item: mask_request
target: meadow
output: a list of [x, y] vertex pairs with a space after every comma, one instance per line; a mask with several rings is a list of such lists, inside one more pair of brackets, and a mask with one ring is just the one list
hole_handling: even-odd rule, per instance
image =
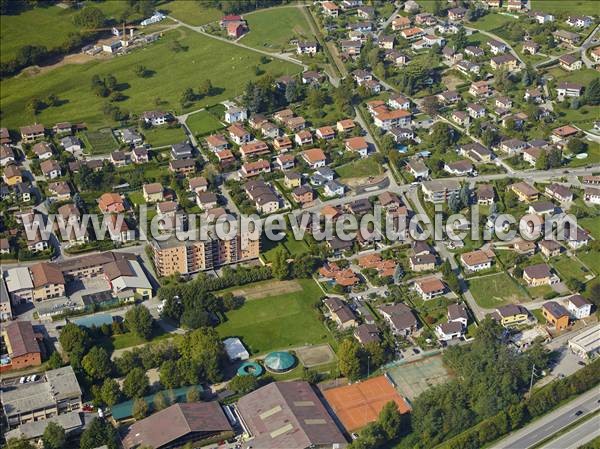
[[202, 25], [219, 20], [224, 15], [218, 8], [211, 8], [203, 5], [199, 2], [187, 0], [175, 0], [161, 5], [160, 9], [177, 20], [181, 20], [187, 24], [197, 26]]
[[202, 136], [206, 135], [211, 134], [224, 128], [224, 125], [213, 115], [209, 111], [204, 110], [189, 116], [186, 122], [187, 125], [194, 135], [198, 136]]
[[241, 39], [241, 43], [263, 50], [277, 52], [288, 46], [289, 41], [293, 38], [308, 39], [314, 39], [308, 23], [300, 8], [293, 7], [279, 7], [246, 14], [244, 17], [247, 20], [250, 32]]
[[529, 300], [525, 292], [514, 283], [507, 273], [503, 272], [493, 275], [474, 278], [468, 281], [469, 288], [476, 301], [481, 307], [488, 308], [494, 308], [511, 303], [518, 303], [525, 300]]
[[568, 15], [572, 14], [579, 15], [597, 15], [599, 6], [597, 0], [587, 0], [575, 1], [571, 0], [567, 1], [547, 0], [531, 0], [531, 10], [536, 11], [542, 11], [558, 15]]
[[[94, 75], [105, 77], [110, 74], [117, 78], [118, 86], [125, 99], [114, 103], [123, 111], [140, 112], [156, 109], [156, 104], [161, 104], [161, 109], [172, 111], [176, 114], [183, 112], [180, 101], [183, 90], [189, 87], [197, 90], [204, 80], [210, 79], [215, 89], [214, 95], [197, 99], [185, 111], [201, 108], [241, 94], [247, 82], [258, 78], [252, 67], [260, 65], [262, 70], [275, 76], [301, 72], [301, 66], [283, 61], [273, 60], [261, 65], [260, 54], [180, 28], [167, 33], [156, 43], [125, 56], [118, 56], [106, 61], [96, 61], [79, 65], [68, 65], [31, 76], [24, 75], [0, 81], [0, 101], [2, 105], [2, 127], [16, 128], [35, 121], [49, 125], [62, 121], [85, 122], [91, 130], [115, 124], [111, 116], [104, 113], [102, 108], [108, 100], [96, 96], [92, 89], [91, 80]], [[59, 98], [59, 105], [44, 109], [35, 116], [25, 106], [32, 97], [42, 100], [53, 94]], [[151, 76], [139, 77], [134, 72], [136, 65], [143, 65], [151, 72]], [[174, 50], [173, 41], [179, 41], [179, 51]]]

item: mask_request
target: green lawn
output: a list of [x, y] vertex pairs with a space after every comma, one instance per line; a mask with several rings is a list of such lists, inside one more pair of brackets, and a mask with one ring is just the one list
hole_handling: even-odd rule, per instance
[[469, 22], [467, 26], [485, 31], [492, 32], [494, 30], [502, 27], [508, 23], [514, 22], [518, 20], [512, 17], [496, 13], [489, 13], [478, 20], [474, 22]]
[[137, 190], [139, 191], [128, 192], [127, 196], [130, 202], [134, 205], [138, 205], [145, 204], [146, 202], [144, 198], [143, 193], [141, 190]]
[[145, 140], [145, 141], [153, 147], [165, 146], [184, 141], [187, 137], [182, 127], [177, 127], [159, 126], [148, 129], [141, 130]]
[[366, 158], [362, 158], [336, 168], [335, 171], [342, 180], [356, 178], [362, 178], [372, 176], [376, 176], [383, 173], [383, 168], [376, 160], [374, 157], [368, 157]]
[[569, 161], [568, 165], [571, 167], [578, 167], [585, 166], [589, 164], [595, 164], [600, 162], [600, 144], [596, 142], [592, 142], [586, 141], [588, 145], [587, 154], [588, 155], [585, 159], [581, 159], [573, 158]]
[[502, 272], [494, 275], [477, 278], [472, 279], [468, 281], [469, 288], [476, 301], [481, 307], [488, 308], [494, 308], [511, 303], [518, 303], [529, 299], [524, 291], [516, 285], [506, 272]]
[[201, 111], [189, 116], [186, 122], [187, 125], [194, 134], [195, 135], [205, 135], [213, 133], [219, 130], [224, 128], [224, 125], [213, 115], [207, 111]]
[[302, 40], [315, 39], [312, 33], [304, 15], [299, 8], [292, 7], [277, 8], [269, 9], [248, 14], [244, 16], [248, 23], [250, 31], [242, 38], [240, 42], [253, 47], [269, 51], [278, 52], [283, 48], [289, 47], [289, 41], [295, 37]]
[[[27, 45], [41, 45], [50, 50], [58, 48], [67, 41], [68, 34], [78, 31], [78, 27], [74, 24], [73, 19], [79, 10], [72, 8], [62, 8], [58, 6], [42, 6], [23, 11], [17, 15], [0, 15], [0, 43], [1, 47], [0, 58], [1, 62], [13, 59], [20, 47]], [[128, 6], [126, 0], [111, 0], [104, 2], [87, 2], [101, 9], [107, 18], [120, 17]]]
[[583, 218], [578, 220], [578, 224], [588, 231], [594, 239], [600, 239], [600, 215], [595, 217], [589, 217]]
[[180, 20], [184, 23], [196, 26], [205, 24], [219, 20], [224, 14], [219, 9], [206, 6], [197, 1], [185, 0], [175, 0], [160, 6], [160, 9], [165, 11], [174, 18]]
[[492, 38], [479, 32], [475, 32], [469, 36], [468, 37], [468, 41], [469, 45], [480, 46], [483, 50], [485, 45], [488, 41], [492, 39]]
[[118, 149], [119, 145], [111, 130], [109, 129], [104, 129], [104, 130], [93, 132], [88, 131], [83, 134], [84, 144], [87, 150], [92, 154], [106, 154]]
[[534, 315], [537, 320], [539, 324], [545, 324], [546, 322], [546, 320], [541, 309], [535, 309], [530, 312]]
[[584, 282], [586, 281], [586, 276], [592, 274], [577, 260], [571, 257], [562, 254], [562, 256], [553, 260], [552, 264], [557, 271], [561, 280], [565, 281], [571, 278]]
[[318, 311], [314, 307], [323, 294], [315, 282], [311, 280], [299, 280], [302, 286], [302, 291], [259, 299], [249, 300], [239, 309], [227, 313], [228, 321], [218, 326], [217, 330], [223, 338], [233, 336], [240, 337], [248, 349], [254, 354], [264, 353], [277, 349], [283, 349], [306, 344], [328, 342], [329, 334], [321, 321]]
[[[35, 121], [50, 125], [62, 121], [84, 121], [92, 129], [114, 124], [111, 116], [103, 113], [103, 107], [106, 101], [96, 96], [91, 88], [91, 78], [96, 74], [102, 76], [113, 74], [121, 86], [126, 100], [116, 103], [121, 110], [139, 112], [155, 109], [158, 98], [163, 104], [162, 109], [181, 113], [180, 97], [186, 87], [196, 88], [206, 79], [210, 79], [217, 92], [214, 96], [201, 98], [190, 106], [189, 110], [217, 103], [233, 96], [240, 95], [248, 82], [257, 78], [252, 67], [260, 64], [260, 54], [183, 29], [178, 29], [167, 33], [157, 42], [126, 56], [121, 56], [105, 61], [96, 61], [80, 65], [68, 65], [31, 77], [22, 76], [0, 81], [0, 99], [3, 113], [1, 126], [15, 128]], [[45, 109], [35, 117], [24, 107], [31, 97], [45, 99], [51, 94], [56, 95], [61, 101], [62, 105]], [[285, 73], [293, 74], [301, 71], [301, 66], [275, 59], [261, 68], [275, 77]], [[135, 75], [133, 68], [140, 64], [155, 72], [151, 77], [141, 78]], [[171, 45], [175, 39], [188, 51], [174, 51]]]
[[575, 1], [571, 0], [567, 1], [547, 0], [531, 0], [531, 11], [543, 11], [557, 15], [561, 14], [566, 15], [572, 14], [587, 15], [597, 15], [599, 6], [597, 0], [579, 1]]
[[577, 256], [584, 264], [598, 275], [600, 275], [600, 258], [597, 252], [592, 250], [584, 250], [577, 253]]
[[[533, 300], [534, 299], [541, 299], [552, 292], [553, 292], [553, 290], [551, 286], [547, 285], [540, 285], [542, 286], [532, 287], [527, 287], [527, 289]], [[561, 278], [561, 282], [566, 280]]]

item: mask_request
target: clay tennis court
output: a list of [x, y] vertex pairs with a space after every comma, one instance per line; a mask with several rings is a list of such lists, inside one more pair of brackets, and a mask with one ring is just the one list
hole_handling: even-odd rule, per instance
[[384, 405], [390, 401], [395, 401], [401, 413], [408, 413], [410, 410], [406, 403], [387, 378], [383, 376], [379, 376], [362, 382], [326, 390], [323, 393], [328, 403], [344, 426], [347, 431], [351, 432], [360, 429], [369, 423], [375, 421]]

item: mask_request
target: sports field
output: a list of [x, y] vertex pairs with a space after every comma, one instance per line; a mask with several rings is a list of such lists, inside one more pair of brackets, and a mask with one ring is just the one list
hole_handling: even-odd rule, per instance
[[240, 42], [253, 47], [268, 51], [279, 52], [281, 49], [289, 46], [289, 41], [294, 38], [302, 40], [315, 39], [307, 21], [301, 9], [296, 7], [278, 7], [247, 14], [243, 17], [247, 20], [250, 32], [243, 37]]
[[[39, 75], [17, 77], [0, 81], [0, 99], [2, 106], [2, 126], [13, 128], [35, 121], [49, 125], [63, 121], [79, 122], [83, 121], [92, 129], [115, 124], [111, 116], [104, 113], [103, 108], [107, 100], [96, 96], [91, 87], [91, 79], [95, 74], [104, 77], [109, 74], [115, 76], [125, 100], [113, 103], [123, 111], [141, 112], [156, 109], [157, 98], [161, 100], [161, 109], [173, 111], [177, 114], [181, 112], [180, 100], [184, 90], [189, 87], [197, 90], [204, 80], [210, 79], [218, 94], [200, 99], [190, 105], [189, 110], [197, 109], [241, 94], [248, 81], [257, 79], [252, 66], [260, 65], [265, 72], [275, 76], [299, 73], [301, 66], [276, 59], [263, 66], [260, 62], [260, 54], [184, 29], [180, 28], [167, 33], [157, 42], [125, 56], [119, 56], [106, 61], [96, 61], [79, 65], [68, 65], [45, 72]], [[45, 100], [50, 94], [57, 95], [62, 105], [43, 109], [35, 118], [26, 108], [27, 102], [34, 97]], [[135, 75], [134, 68], [142, 64], [154, 73], [145, 79]], [[176, 39], [183, 51], [175, 51], [172, 44]]]
[[442, 362], [441, 356], [433, 356], [415, 362], [403, 364], [389, 369], [387, 373], [395, 384], [399, 392], [410, 400], [413, 400], [423, 392], [433, 386], [446, 382], [449, 378], [449, 374]]
[[468, 280], [469, 288], [477, 303], [482, 307], [490, 309], [511, 303], [518, 303], [529, 299], [526, 294], [515, 284], [505, 272], [503, 272], [493, 275], [479, 277]]
[[[227, 313], [228, 321], [218, 326], [217, 330], [222, 337], [240, 337], [252, 354], [264, 353], [277, 349], [283, 349], [310, 344], [329, 343], [330, 334], [321, 321], [320, 316], [315, 306], [322, 294], [316, 283], [311, 280], [296, 280], [300, 288], [293, 292], [275, 293], [268, 283], [260, 283], [262, 291], [273, 291], [273, 295], [247, 301], [241, 308]], [[245, 290], [251, 287], [247, 286]]]
[[348, 432], [358, 430], [377, 419], [379, 413], [386, 403], [392, 401], [396, 402], [400, 413], [407, 413], [411, 410], [402, 397], [387, 378], [383, 375], [360, 382], [340, 387], [332, 388], [322, 392], [329, 404]]

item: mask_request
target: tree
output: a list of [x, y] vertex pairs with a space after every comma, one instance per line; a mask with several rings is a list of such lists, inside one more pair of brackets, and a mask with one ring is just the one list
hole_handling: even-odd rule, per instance
[[383, 346], [378, 342], [373, 341], [366, 344], [364, 348], [369, 359], [369, 367], [372, 372], [380, 366], [386, 361], [386, 355]]
[[587, 147], [586, 143], [584, 142], [580, 139], [575, 137], [570, 139], [567, 144], [567, 148], [571, 153], [576, 154], [582, 153], [586, 151]]
[[54, 351], [49, 358], [47, 362], [47, 367], [50, 369], [57, 369], [63, 366], [64, 362], [59, 352], [58, 351]]
[[456, 52], [460, 52], [462, 50], [467, 46], [468, 46], [468, 39], [467, 37], [465, 28], [461, 26], [458, 31], [454, 36], [453, 40], [454, 48]]
[[205, 79], [207, 80], [203, 80], [203, 81], [199, 88], [199, 94], [202, 96], [211, 96], [214, 90], [213, 84], [212, 83], [210, 79]]
[[121, 392], [119, 384], [116, 380], [111, 378], [107, 378], [102, 385], [100, 392], [101, 399], [107, 406], [111, 407], [117, 403], [118, 403], [121, 397]]
[[196, 100], [196, 96], [192, 88], [188, 87], [188, 88], [184, 89], [181, 96], [180, 103], [183, 107], [187, 107]]
[[94, 449], [107, 444], [108, 449], [116, 449], [119, 447], [117, 441], [117, 432], [115, 428], [105, 420], [97, 418], [94, 418], [90, 425], [83, 432], [80, 439], [80, 449]]
[[192, 388], [189, 388], [186, 394], [186, 402], [190, 403], [192, 402], [196, 402], [200, 400], [200, 394], [198, 389], [194, 387], [190, 387]]
[[310, 107], [315, 110], [321, 110], [325, 103], [325, 94], [318, 88], [314, 87], [309, 89], [307, 97], [307, 102]]
[[272, 265], [272, 270], [275, 277], [280, 280], [288, 279], [290, 272], [290, 266], [287, 261], [286, 251], [281, 247], [276, 251]]
[[504, 197], [504, 204], [506, 209], [508, 210], [514, 208], [518, 203], [518, 199], [514, 191], [510, 190], [508, 191], [507, 191]]
[[74, 23], [78, 26], [87, 29], [83, 31], [90, 31], [95, 32], [95, 29], [101, 28], [105, 25], [106, 18], [102, 10], [96, 7], [92, 6], [85, 6], [74, 18]]
[[587, 104], [592, 105], [596, 105], [600, 104], [600, 79], [596, 76], [590, 83], [587, 87], [584, 93], [584, 100]]
[[44, 430], [42, 438], [44, 449], [62, 449], [65, 445], [66, 439], [65, 430], [61, 426], [54, 422], [49, 422]]
[[42, 109], [43, 105], [42, 101], [37, 98], [33, 97], [28, 100], [28, 101], [26, 105], [26, 109], [29, 114], [33, 115], [37, 115], [40, 111]]
[[143, 78], [147, 76], [150, 72], [147, 67], [141, 64], [137, 64], [139, 65], [136, 65], [134, 71], [137, 76]]
[[338, 351], [338, 365], [340, 373], [352, 381], [357, 380], [360, 376], [362, 371], [361, 362], [361, 349], [357, 341], [353, 339], [345, 339], [340, 344]]
[[184, 312], [182, 313], [180, 321], [182, 326], [189, 329], [197, 329], [201, 327], [206, 327], [212, 325], [212, 321], [211, 317], [207, 311], [200, 306], [196, 305], [191, 307], [185, 307]]
[[135, 367], [127, 374], [124, 380], [123, 385], [123, 391], [126, 396], [130, 398], [142, 397], [148, 389], [149, 385], [149, 380], [142, 367]]
[[178, 370], [176, 361], [172, 360], [167, 360], [162, 363], [159, 371], [160, 381], [163, 386], [169, 389], [178, 388], [181, 384], [181, 379], [180, 374]]
[[421, 106], [424, 112], [429, 115], [433, 117], [439, 113], [441, 106], [440, 102], [436, 96], [427, 96], [423, 101]]
[[448, 203], [448, 207], [450, 211], [454, 214], [458, 213], [462, 208], [462, 204], [460, 198], [460, 196], [456, 194], [452, 194], [449, 198]]
[[471, 192], [469, 188], [468, 183], [464, 183], [461, 188], [459, 193], [459, 197], [461, 202], [462, 207], [468, 207], [470, 203], [471, 196]]
[[258, 381], [254, 376], [250, 375], [244, 376], [237, 375], [228, 383], [228, 388], [233, 391], [240, 394], [246, 394], [251, 392], [255, 390], [258, 386]]
[[64, 351], [68, 354], [70, 363], [76, 368], [80, 366], [81, 360], [86, 351], [89, 346], [89, 335], [83, 328], [73, 323], [67, 323], [62, 329], [59, 337], [59, 341]]
[[110, 357], [105, 349], [99, 346], [94, 346], [84, 357], [82, 360], [82, 366], [88, 375], [94, 380], [102, 379], [108, 376], [112, 370], [112, 366]]
[[216, 382], [222, 380], [222, 372], [225, 359], [225, 353], [222, 341], [218, 333], [212, 328], [200, 328], [186, 334], [178, 342], [177, 347], [182, 357], [188, 360], [192, 365], [196, 365], [202, 376], [207, 380], [211, 382]]
[[444, 10], [441, 3], [441, 0], [434, 0], [433, 9], [432, 11], [433, 15], [437, 16], [438, 17], [442, 17], [444, 13]]
[[393, 440], [399, 437], [402, 430], [403, 420], [402, 416], [399, 411], [397, 405], [393, 400], [384, 405], [379, 414], [377, 422], [381, 427], [385, 435], [388, 440]]
[[23, 439], [12, 438], [7, 441], [6, 449], [36, 449], [36, 447], [31, 443], [27, 440]]
[[548, 152], [542, 150], [536, 161], [535, 166], [536, 170], [547, 170], [548, 168]]
[[160, 391], [155, 394], [153, 401], [154, 410], [158, 411], [167, 408], [170, 404], [169, 405], [169, 400], [163, 391]]
[[142, 398], [135, 398], [133, 402], [132, 410], [133, 416], [136, 420], [140, 420], [146, 417], [149, 411], [149, 407], [146, 401]]
[[147, 340], [149, 339], [152, 333], [153, 319], [150, 313], [146, 307], [142, 305], [135, 305], [126, 312], [124, 321], [127, 328], [136, 335]]
[[438, 149], [443, 152], [447, 151], [453, 142], [453, 133], [448, 124], [441, 122], [436, 122], [431, 128], [430, 139], [432, 144]]

